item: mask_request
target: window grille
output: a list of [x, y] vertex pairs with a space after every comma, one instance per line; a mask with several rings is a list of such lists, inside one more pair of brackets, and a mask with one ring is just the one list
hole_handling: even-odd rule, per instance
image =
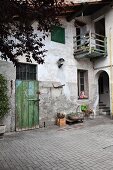
[[36, 65], [28, 64], [19, 64], [16, 68], [16, 79], [23, 80], [36, 80]]

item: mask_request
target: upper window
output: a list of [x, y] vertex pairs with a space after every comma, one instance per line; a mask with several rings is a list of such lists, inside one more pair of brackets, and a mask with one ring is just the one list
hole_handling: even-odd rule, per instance
[[51, 37], [51, 41], [57, 42], [60, 43], [65, 44], [65, 29], [61, 27], [57, 26], [52, 26]]
[[16, 79], [25, 80], [36, 80], [36, 65], [28, 64], [19, 64], [16, 68]]
[[78, 70], [78, 93], [79, 99], [83, 99], [88, 98], [88, 71], [86, 70]]

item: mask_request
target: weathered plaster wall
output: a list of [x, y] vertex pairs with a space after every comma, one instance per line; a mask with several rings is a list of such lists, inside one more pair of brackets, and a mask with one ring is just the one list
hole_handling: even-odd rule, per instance
[[[48, 82], [46, 82], [42, 81], [44, 82], [39, 82], [40, 86], [40, 93], [41, 91], [40, 98], [40, 108], [39, 112], [40, 116], [40, 126], [43, 126], [45, 121], [45, 126], [50, 125], [55, 123], [55, 118], [57, 113], [62, 111], [66, 113], [66, 114], [72, 112], [76, 110], [77, 106], [76, 100], [74, 96], [70, 97], [70, 99], [66, 97], [66, 95], [64, 93], [64, 86], [61, 88], [54, 88], [52, 84], [56, 87], [62, 84], [59, 83], [50, 81]], [[70, 83], [70, 86], [74, 85], [76, 88], [76, 84], [74, 84]]]
[[111, 65], [109, 64], [113, 64], [113, 60], [112, 59], [112, 63], [111, 63], [110, 58], [113, 54], [112, 50], [113, 40], [113, 23], [111, 22], [113, 18], [113, 10], [111, 7], [111, 10], [109, 12], [105, 13], [103, 17], [105, 17], [105, 35], [107, 38], [107, 55], [108, 53], [107, 58], [103, 58], [103, 59], [101, 58], [96, 60], [95, 63], [94, 67], [97, 68], [108, 66]]
[[[113, 111], [113, 101], [112, 97], [113, 93], [113, 75], [112, 71], [113, 73], [113, 67], [112, 69], [113, 63], [113, 53], [112, 49], [113, 43], [113, 23], [111, 22], [113, 19], [113, 10], [110, 6], [108, 11], [108, 8], [107, 11], [106, 11], [105, 7], [103, 11], [101, 9], [101, 14], [103, 14], [99, 16], [100, 12], [95, 13], [94, 17], [95, 16], [99, 17], [99, 18], [95, 18], [92, 22], [93, 26], [95, 22], [96, 21], [100, 18], [101, 19], [103, 17], [105, 17], [105, 35], [107, 38], [107, 57], [105, 58], [96, 59], [94, 63], [94, 75], [97, 76], [95, 75], [101, 71], [106, 71], [108, 73], [109, 79], [109, 89], [110, 97], [109, 99], [109, 95], [105, 95], [107, 96], [103, 98], [103, 101], [108, 105], [106, 106], [110, 106], [110, 109], [112, 113]], [[98, 91], [98, 89], [96, 93], [97, 98], [99, 98]], [[98, 79], [97, 81], [97, 86], [98, 84]], [[110, 101], [110, 103], [107, 102]], [[98, 77], [99, 79], [99, 74]]]
[[[43, 82], [44, 81], [46, 80], [47, 82], [51, 81], [60, 82], [60, 84], [65, 84], [65, 85], [62, 89], [62, 97], [64, 94], [65, 98], [65, 101], [63, 98], [62, 102], [66, 103], [68, 108], [68, 101], [71, 97], [71, 95], [75, 99], [70, 102], [77, 105], [82, 103], [86, 103], [90, 104], [92, 108], [96, 111], [97, 109], [98, 104], [99, 100], [98, 87], [98, 82], [99, 74], [97, 77], [97, 73], [102, 70], [107, 72], [109, 77], [110, 83], [110, 97], [112, 94], [113, 88], [111, 84], [112, 80], [111, 77], [113, 77], [112, 70], [110, 66], [111, 65], [113, 64], [112, 55], [113, 55], [112, 48], [111, 48], [113, 44], [113, 23], [111, 22], [113, 14], [113, 9], [110, 9], [110, 11], [106, 13], [104, 13], [105, 21], [105, 29], [107, 40], [107, 48], [108, 56], [105, 58], [96, 59], [95, 61], [91, 62], [88, 60], [80, 60], [78, 61], [73, 58], [73, 48], [72, 43], [73, 45], [72, 39], [76, 32], [72, 22], [67, 24], [65, 20], [62, 21], [63, 25], [66, 29], [66, 44], [64, 45], [53, 42], [50, 41], [50, 36], [48, 39], [46, 46], [48, 49], [48, 54], [47, 56], [45, 65], [41, 66], [39, 66], [39, 80]], [[89, 99], [87, 100], [78, 100], [78, 96], [77, 91], [78, 93], [77, 80], [77, 69], [81, 69], [88, 70], [89, 93]], [[94, 25], [95, 21], [91, 21], [91, 17], [83, 17], [85, 18], [81, 18], [87, 23], [87, 29], [88, 31], [91, 29], [93, 33], [95, 30]], [[57, 64], [56, 64], [61, 55], [65, 60], [64, 66], [60, 69], [58, 69]], [[109, 101], [109, 95], [106, 95], [106, 99], [105, 103], [108, 105], [110, 104], [106, 102]], [[51, 97], [55, 99], [55, 96], [51, 95], [53, 96]], [[43, 109], [43, 101], [41, 105]], [[62, 108], [62, 110], [66, 110], [63, 107]], [[70, 86], [69, 88], [69, 84], [70, 82]], [[56, 100], [55, 103], [57, 102]], [[54, 110], [56, 109], [57, 107]]]
[[[55, 117], [57, 113], [63, 111], [67, 114], [71, 112], [76, 111], [77, 106], [84, 103], [86, 104], [90, 104], [92, 108], [96, 110], [96, 107], [98, 98], [97, 93], [98, 95], [97, 86], [97, 82], [96, 80], [96, 84], [94, 80], [97, 72], [98, 71], [94, 71], [93, 67], [96, 66], [96, 61], [95, 64], [88, 59], [80, 60], [75, 60], [73, 54], [73, 38], [76, 34], [76, 30], [74, 26], [74, 21], [68, 22], [66, 22], [66, 20], [61, 18], [62, 27], [66, 28], [65, 29], [65, 44], [58, 43], [51, 41], [51, 35], [48, 35], [50, 36], [46, 38], [45, 44], [45, 48], [48, 50], [47, 55], [45, 59], [45, 64], [37, 66], [37, 79], [39, 82], [40, 100], [39, 104], [40, 108], [39, 116], [40, 122], [40, 126], [43, 126], [45, 121], [46, 126], [55, 123]], [[2, 62], [1, 65], [0, 69], [8, 79], [9, 81], [9, 94], [11, 98], [11, 110], [8, 116], [9, 117], [6, 117], [4, 121], [7, 121], [7, 130], [9, 131], [14, 130], [15, 126], [15, 98], [14, 94], [15, 92], [14, 81], [16, 76], [15, 73], [15, 68], [10, 63]], [[89, 70], [88, 71], [88, 77], [89, 95], [89, 99], [83, 100], [78, 100], [78, 96], [77, 75], [77, 69]], [[93, 21], [91, 24], [91, 18], [89, 17], [85, 17], [84, 20], [87, 24], [87, 31], [91, 30], [90, 29], [94, 30], [94, 25]], [[64, 58], [65, 61], [63, 66], [60, 68], [58, 68], [57, 62], [60, 58]], [[11, 90], [11, 84], [10, 80], [13, 80], [13, 90]], [[20, 62], [25, 62], [25, 60], [21, 59]], [[59, 87], [57, 86], [63, 86], [60, 88], [56, 88], [54, 87]], [[34, 23], [34, 26], [36, 26], [36, 23]], [[7, 64], [9, 65], [7, 68]]]
[[3, 124], [7, 125], [6, 126], [6, 131], [14, 131], [15, 129], [15, 84], [16, 74], [16, 70], [13, 64], [5, 61], [1, 61], [0, 59], [0, 74], [4, 75], [8, 82], [8, 87], [9, 91], [8, 93], [10, 101], [10, 109], [8, 114], [6, 114], [3, 120]]
[[[107, 48], [108, 54], [107, 58], [103, 58], [97, 59], [92, 63], [89, 59], [79, 60], [75, 60], [73, 54], [73, 38], [76, 34], [76, 30], [74, 26], [74, 21], [68, 22], [64, 19], [61, 18], [62, 27], [66, 28], [65, 29], [65, 44], [58, 43], [51, 41], [51, 35], [47, 36], [45, 43], [45, 47], [48, 51], [45, 60], [45, 64], [37, 66], [37, 79], [39, 82], [40, 100], [39, 105], [40, 107], [39, 112], [40, 126], [44, 126], [44, 121], [46, 126], [55, 123], [55, 117], [57, 113], [63, 111], [67, 114], [71, 112], [76, 111], [77, 106], [84, 103], [89, 104], [96, 112], [97, 108], [99, 99], [98, 90], [98, 82], [99, 74], [102, 70], [107, 72], [109, 76], [110, 84], [110, 95], [112, 99], [113, 85], [112, 87], [113, 78], [112, 67], [109, 66], [113, 64], [113, 60], [112, 58], [113, 54], [112, 50], [113, 42], [113, 23], [111, 22], [113, 18], [113, 8], [110, 11], [104, 14], [105, 18], [105, 24], [106, 30], [105, 28], [107, 39]], [[13, 64], [4, 61], [0, 61], [0, 73], [5, 75], [8, 81], [10, 102], [11, 108], [9, 114], [5, 116], [4, 123], [8, 124], [7, 125], [7, 131], [11, 131], [15, 130], [15, 86], [16, 72]], [[84, 100], [78, 100], [77, 72], [77, 68], [78, 69], [88, 70], [88, 78], [89, 94], [89, 98]], [[94, 33], [94, 20], [91, 21], [91, 17], [84, 17], [80, 19], [83, 19], [87, 24], [87, 31], [92, 30]], [[65, 61], [63, 66], [58, 69], [57, 62], [60, 58], [64, 58]], [[25, 62], [24, 58], [20, 58], [20, 62]], [[112, 106], [112, 100], [109, 101], [111, 102], [110, 106]], [[34, 27], [36, 27], [36, 23], [34, 23]], [[55, 87], [63, 86], [59, 88], [55, 88]]]
[[[67, 113], [69, 113], [73, 111], [75, 111], [76, 107], [77, 91], [76, 86], [77, 88], [77, 73], [76, 64], [77, 64], [73, 56], [73, 36], [76, 34], [73, 22], [69, 23], [68, 24], [65, 20], [61, 20], [62, 25], [65, 29], [65, 44], [58, 43], [51, 41], [51, 36], [49, 36], [46, 40], [46, 44], [45, 48], [48, 49], [47, 55], [45, 59], [45, 64], [41, 65], [38, 66], [38, 77], [41, 95], [40, 96], [40, 123], [43, 127], [43, 122], [44, 120], [46, 124], [49, 124], [54, 123], [55, 117], [57, 113], [57, 112], [64, 111]], [[60, 68], [58, 68], [57, 62], [60, 58], [64, 58], [65, 61], [63, 66]], [[54, 88], [53, 86], [57, 87], [57, 86], [65, 85], [61, 87], [63, 88]]]
[[[67, 114], [71, 112], [76, 111], [77, 106], [84, 103], [93, 105], [94, 95], [94, 75], [93, 66], [92, 62], [88, 59], [78, 61], [74, 59], [73, 52], [73, 38], [76, 34], [76, 29], [75, 29], [73, 21], [72, 22], [68, 22], [67, 23], [65, 19], [61, 19], [62, 25], [65, 29], [65, 35], [66, 41], [65, 39], [65, 44], [58, 43], [51, 41], [51, 36], [49, 36], [46, 40], [46, 46], [45, 46], [48, 50], [47, 56], [46, 56], [45, 60], [45, 64], [41, 65], [38, 66], [38, 76], [40, 92], [41, 92], [40, 97], [40, 123], [43, 127], [43, 121], [47, 124], [51, 124], [51, 122], [54, 123], [54, 119], [57, 113], [58, 112], [63, 111]], [[89, 70], [88, 71], [89, 93], [89, 99], [83, 100], [78, 100], [78, 95], [77, 76], [77, 69]], [[65, 61], [63, 67], [59, 68], [58, 69], [57, 62], [59, 58], [64, 58]], [[90, 23], [90, 18], [86, 17], [85, 21], [89, 23]], [[54, 88], [53, 86], [58, 87], [56, 86], [66, 85], [61, 88]], [[87, 29], [88, 30], [92, 26], [88, 24]]]

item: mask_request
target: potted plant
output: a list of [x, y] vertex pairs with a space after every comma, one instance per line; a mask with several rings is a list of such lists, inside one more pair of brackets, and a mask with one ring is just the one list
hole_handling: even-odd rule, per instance
[[63, 112], [59, 112], [58, 114], [57, 112], [57, 125], [60, 126], [65, 126], [66, 124], [66, 120], [65, 115], [67, 115]]
[[2, 136], [4, 134], [6, 126], [2, 124], [4, 123], [2, 122], [4, 117], [7, 112], [8, 114], [9, 106], [9, 101], [8, 94], [7, 81], [1, 73], [0, 76], [0, 136]]

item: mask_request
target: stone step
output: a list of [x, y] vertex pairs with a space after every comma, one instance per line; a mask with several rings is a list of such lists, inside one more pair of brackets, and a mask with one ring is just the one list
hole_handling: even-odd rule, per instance
[[110, 107], [102, 106], [98, 108], [101, 109], [108, 109], [109, 111]]
[[100, 104], [99, 102], [99, 107], [104, 106], [106, 106], [106, 104]]
[[110, 110], [108, 111], [106, 111], [106, 115], [110, 115]]
[[99, 109], [99, 111], [104, 111], [102, 112], [106, 111], [104, 112], [110, 112], [110, 108], [108, 109]]
[[100, 101], [99, 101], [99, 103], [104, 103]]
[[104, 112], [101, 112], [102, 115], [106, 115], [106, 112], [102, 111]]
[[104, 102], [99, 102], [99, 113], [103, 115], [110, 115], [110, 107], [107, 107], [106, 104], [102, 103]]
[[108, 109], [99, 109], [99, 114], [106, 115], [110, 115], [110, 108]]
[[102, 111], [104, 112], [100, 112], [101, 115], [110, 115], [110, 112]]

